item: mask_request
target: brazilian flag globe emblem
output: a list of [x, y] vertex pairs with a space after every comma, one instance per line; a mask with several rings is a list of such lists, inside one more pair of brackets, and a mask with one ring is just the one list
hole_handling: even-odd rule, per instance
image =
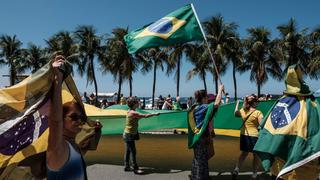
[[128, 33], [124, 38], [128, 48], [129, 53], [134, 53], [141, 50], [153, 47], [173, 45], [179, 43], [183, 43], [196, 40], [203, 40], [203, 36], [198, 22], [194, 12], [192, 8], [191, 4], [189, 4], [169, 14], [157, 21], [132, 32]]
[[161, 19], [152, 24], [146, 28], [140, 33], [136, 36], [135, 35], [135, 39], [144, 37], [149, 36], [156, 36], [161, 38], [166, 39], [169, 37], [177, 30], [187, 22], [184, 20], [180, 20], [174, 17], [165, 17]]

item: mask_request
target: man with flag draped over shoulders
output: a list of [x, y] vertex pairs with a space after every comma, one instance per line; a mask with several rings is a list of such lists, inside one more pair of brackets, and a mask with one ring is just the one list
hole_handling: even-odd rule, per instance
[[278, 178], [304, 180], [316, 180], [319, 174], [318, 167], [318, 158], [320, 155], [320, 114], [320, 104], [314, 97], [302, 78], [302, 71], [299, 65], [293, 65], [288, 68], [285, 82], [286, 86], [283, 97], [280, 98], [266, 116], [266, 118], [261, 125], [262, 129], [259, 134], [259, 138], [255, 146], [254, 151], [260, 156], [263, 167], [267, 170], [271, 169], [272, 174]]

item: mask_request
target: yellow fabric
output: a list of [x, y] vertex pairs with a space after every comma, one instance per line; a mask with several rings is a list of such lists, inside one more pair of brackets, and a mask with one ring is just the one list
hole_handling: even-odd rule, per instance
[[7, 175], [6, 180], [19, 180], [17, 179], [26, 180], [35, 180], [35, 179], [31, 172], [31, 168], [27, 167], [17, 167], [14, 169], [14, 173], [11, 173], [8, 177]]
[[196, 134], [200, 132], [200, 129], [196, 127], [196, 123], [194, 117], [194, 113], [195, 107], [193, 107], [193, 109], [189, 111], [188, 112], [188, 119], [190, 127], [193, 132], [194, 133]]
[[[8, 88], [0, 89], [0, 124], [9, 120], [15, 119], [18, 117], [22, 117], [24, 112], [28, 110], [35, 104], [44, 101], [45, 97], [50, 95], [50, 90], [52, 86], [53, 78], [54, 77], [52, 69], [50, 63], [49, 63], [43, 67], [35, 73], [30, 76], [18, 84], [15, 85]], [[0, 175], [0, 179], [9, 179], [11, 173], [15, 174], [15, 170], [19, 162], [30, 156], [46, 151], [47, 147], [47, 141], [49, 129], [47, 128], [37, 139], [33, 139], [32, 143], [23, 149], [17, 152], [13, 155], [8, 155], [0, 154], [0, 168], [4, 168], [3, 172]], [[62, 96], [62, 100], [65, 104], [65, 102], [74, 101], [81, 102], [81, 99], [74, 82], [70, 74], [64, 81], [63, 85]], [[85, 129], [77, 138], [79, 143], [83, 140], [94, 133], [94, 127], [89, 127], [88, 125], [84, 125]]]
[[249, 111], [244, 110], [244, 108], [241, 108], [240, 110], [240, 114], [243, 121], [246, 120], [241, 129], [241, 132], [239, 132], [243, 135], [249, 136], [258, 137], [258, 130], [259, 124], [258, 119], [261, 115], [262, 117], [262, 112], [258, 110], [255, 110], [251, 115], [251, 112]]
[[240, 137], [239, 132], [240, 132], [239, 130], [225, 129], [214, 129], [216, 135], [222, 135], [236, 137]]
[[306, 102], [305, 102], [303, 97], [298, 97], [300, 102], [300, 109], [296, 117], [292, 121], [291, 123], [290, 123], [286, 126], [279, 128], [275, 129], [272, 124], [272, 123], [271, 119], [270, 121], [271, 115], [269, 116], [264, 128], [266, 129], [272, 134], [296, 135], [301, 137], [302, 138], [306, 139], [307, 133], [307, 127], [306, 129], [307, 123], [307, 113]]
[[127, 110], [115, 109], [101, 109], [96, 107], [92, 105], [86, 104], [84, 102], [84, 106], [87, 116], [126, 116], [127, 114]]
[[[315, 180], [317, 179], [320, 172], [319, 170], [318, 161], [316, 160], [314, 160], [294, 170], [293, 171], [282, 176], [281, 177], [282, 179], [287, 180]], [[272, 175], [277, 176], [278, 174], [281, 170], [284, 164], [284, 161], [279, 158], [276, 158], [270, 170]]]
[[127, 114], [126, 119], [125, 128], [124, 132], [126, 133], [133, 134], [137, 134], [138, 130], [138, 120], [140, 119], [134, 118], [131, 116], [130, 118]]
[[15, 114], [17, 116], [22, 112], [33, 104], [38, 100], [39, 94], [42, 94], [44, 92], [48, 92], [51, 87], [48, 82], [52, 82], [53, 77], [51, 68], [47, 64], [43, 69], [38, 71], [18, 84], [4, 89], [0, 89], [0, 102], [1, 106], [0, 117], [0, 123], [1, 123], [13, 117], [8, 116], [8, 114], [11, 115]]
[[[218, 135], [222, 135], [236, 137], [240, 137], [240, 132], [239, 130], [225, 129], [214, 129], [215, 134]], [[188, 133], [188, 129], [186, 128], [178, 128], [174, 130], [179, 133], [180, 132], [187, 134]]]
[[293, 65], [288, 68], [285, 82], [286, 84], [286, 89], [283, 93], [288, 94], [300, 96], [307, 96], [312, 94], [312, 93], [309, 89], [309, 88], [305, 83], [302, 76], [303, 74], [301, 69], [300, 66], [296, 65]]

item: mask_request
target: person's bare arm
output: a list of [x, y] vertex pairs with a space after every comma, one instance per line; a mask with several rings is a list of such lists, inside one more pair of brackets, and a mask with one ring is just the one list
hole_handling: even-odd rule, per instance
[[258, 122], [260, 125], [263, 119], [263, 114], [261, 113], [258, 118]]
[[218, 93], [216, 97], [215, 104], [214, 103], [215, 107], [216, 107], [220, 105], [221, 104], [222, 96], [222, 91], [224, 91], [224, 85], [220, 84], [222, 85], [219, 85]]
[[241, 116], [239, 109], [239, 100], [237, 100], [235, 108], [234, 115], [238, 117], [242, 117]]
[[53, 83], [53, 93], [51, 99], [51, 104], [48, 125], [49, 123], [48, 149], [47, 147], [47, 164], [49, 168], [54, 169], [58, 169], [64, 164], [68, 157], [69, 150], [63, 136], [63, 121], [62, 98], [61, 93], [62, 91], [63, 75], [58, 68], [64, 64], [64, 56], [56, 56], [52, 65], [55, 77]]
[[135, 112], [130, 115], [135, 116], [133, 117], [138, 119], [143, 118], [148, 118], [154, 116], [158, 116], [159, 114], [160, 113], [148, 114], [141, 114], [137, 112]]

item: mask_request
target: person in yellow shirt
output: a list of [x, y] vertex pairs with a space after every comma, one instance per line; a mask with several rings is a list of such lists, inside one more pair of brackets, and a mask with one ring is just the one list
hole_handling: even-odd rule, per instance
[[[127, 101], [127, 104], [129, 108], [126, 118], [125, 128], [123, 134], [123, 138], [125, 142], [125, 146], [124, 165], [125, 166], [124, 171], [132, 171], [132, 169], [135, 174], [141, 174], [142, 172], [139, 168], [137, 163], [136, 160], [136, 153], [137, 153], [135, 145], [135, 141], [140, 139], [138, 129], [138, 121], [143, 118], [148, 118], [154, 116], [158, 116], [159, 114], [160, 113], [150, 114], [142, 114], [137, 112], [136, 110], [139, 106], [139, 99], [135, 97], [129, 97]], [[130, 156], [132, 157], [131, 158], [133, 169], [130, 166]]]
[[237, 176], [242, 165], [249, 153], [252, 153], [253, 153], [253, 173], [251, 179], [256, 179], [257, 177], [257, 173], [260, 161], [258, 155], [254, 153], [253, 152], [253, 149], [258, 139], [258, 129], [259, 125], [263, 118], [263, 116], [262, 112], [256, 109], [256, 108], [258, 104], [258, 100], [257, 96], [253, 95], [251, 95], [246, 97], [244, 101], [243, 106], [240, 110], [238, 109], [239, 103], [239, 101], [237, 101], [234, 114], [238, 117], [241, 117], [243, 121], [241, 129], [240, 138], [240, 150], [241, 152], [238, 161], [234, 170], [232, 174], [233, 179], [237, 179]]

